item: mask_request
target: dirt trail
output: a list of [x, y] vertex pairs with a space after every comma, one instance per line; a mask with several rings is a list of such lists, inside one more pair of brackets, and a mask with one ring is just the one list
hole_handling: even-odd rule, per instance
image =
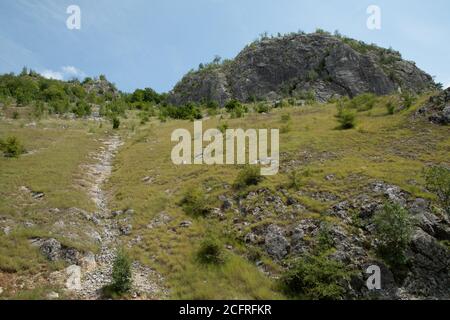
[[[118, 136], [113, 136], [105, 141], [99, 153], [94, 156], [96, 163], [85, 166], [85, 173], [91, 182], [88, 192], [92, 200], [96, 204], [97, 210], [95, 214], [97, 222], [102, 230], [101, 234], [102, 240], [101, 249], [100, 253], [95, 256], [95, 262], [91, 270], [83, 272], [81, 279], [81, 289], [77, 292], [83, 299], [97, 299], [101, 298], [101, 289], [106, 285], [111, 283], [112, 266], [116, 255], [117, 248], [121, 246], [120, 231], [117, 219], [113, 217], [109, 208], [108, 201], [108, 196], [103, 187], [111, 175], [113, 165], [113, 161], [121, 145], [123, 144]], [[132, 296], [135, 298], [144, 298], [149, 299], [164, 296], [165, 292], [159, 285], [163, 280], [161, 276], [151, 269], [144, 266], [135, 261], [132, 268], [133, 274], [133, 285]]]

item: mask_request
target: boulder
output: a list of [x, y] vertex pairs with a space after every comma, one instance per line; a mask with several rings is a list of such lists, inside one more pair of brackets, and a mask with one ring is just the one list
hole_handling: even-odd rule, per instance
[[422, 230], [418, 229], [414, 234], [411, 245], [411, 252], [409, 253], [410, 265], [410, 271], [404, 283], [403, 287], [408, 293], [416, 296], [429, 298], [450, 299], [450, 250], [442, 245], [434, 238], [426, 233]]
[[55, 239], [51, 238], [53, 239], [48, 239], [43, 241], [40, 245], [40, 250], [43, 255], [50, 261], [55, 261], [59, 259], [61, 255], [61, 251], [62, 247], [61, 243]]
[[276, 259], [280, 260], [287, 256], [289, 252], [289, 248], [290, 246], [288, 241], [284, 235], [283, 230], [279, 227], [275, 225], [271, 225], [266, 229], [265, 241], [265, 245], [267, 253]]
[[68, 290], [73, 291], [78, 291], [82, 289], [81, 282], [81, 267], [76, 265], [72, 265], [67, 268], [66, 269], [65, 271], [67, 278], [65, 285]]

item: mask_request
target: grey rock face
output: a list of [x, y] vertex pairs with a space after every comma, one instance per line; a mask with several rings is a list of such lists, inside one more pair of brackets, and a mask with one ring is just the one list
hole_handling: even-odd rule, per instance
[[427, 297], [446, 298], [447, 300], [450, 296], [450, 251], [440, 244], [431, 236], [419, 229], [415, 234], [412, 241], [412, 264], [411, 271], [408, 277], [405, 281], [405, 287], [407, 291], [416, 295]]
[[234, 60], [223, 65], [216, 65], [188, 74], [178, 83], [170, 94], [169, 101], [177, 106], [192, 102], [215, 100], [222, 105], [231, 98], [246, 101], [256, 98], [275, 100], [285, 96], [295, 96], [299, 97], [307, 91], [313, 90], [318, 101], [325, 101], [334, 96], [354, 96], [362, 93], [369, 92], [382, 95], [394, 92], [399, 88], [418, 92], [435, 86], [431, 76], [417, 68], [413, 62], [402, 60], [400, 54], [391, 50], [368, 46], [363, 50], [350, 45], [342, 39], [328, 35], [318, 34], [297, 34], [284, 37], [264, 40], [250, 45], [240, 52]]

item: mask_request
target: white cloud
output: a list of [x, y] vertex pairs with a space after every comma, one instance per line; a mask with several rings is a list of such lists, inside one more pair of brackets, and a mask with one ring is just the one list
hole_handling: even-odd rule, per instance
[[66, 76], [79, 77], [85, 77], [85, 76], [84, 72], [80, 70], [73, 66], [64, 66], [63, 68], [62, 66], [62, 71]]
[[44, 78], [51, 79], [59, 80], [63, 80], [64, 78], [63, 74], [61, 72], [57, 72], [50, 70], [44, 70], [41, 74]]
[[78, 78], [80, 79], [86, 77], [85, 73], [81, 70], [73, 66], [63, 66], [60, 71], [55, 71], [47, 69], [41, 72], [40, 72], [42, 76], [48, 79], [63, 80], [69, 80], [73, 78]]

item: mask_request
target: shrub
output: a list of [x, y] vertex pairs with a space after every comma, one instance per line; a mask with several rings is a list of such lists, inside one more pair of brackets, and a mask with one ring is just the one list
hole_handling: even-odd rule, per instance
[[373, 109], [377, 99], [375, 95], [370, 93], [366, 93], [364, 94], [358, 95], [348, 102], [348, 107], [354, 109], [355, 109], [359, 112], [368, 111], [372, 109]]
[[217, 238], [209, 236], [203, 240], [197, 253], [197, 258], [200, 263], [207, 264], [219, 264], [224, 261], [223, 254], [223, 247], [221, 242]]
[[229, 125], [227, 123], [223, 123], [219, 125], [218, 130], [223, 134], [225, 134], [227, 129], [229, 128]]
[[240, 118], [244, 116], [244, 114], [248, 112], [248, 108], [236, 100], [231, 100], [225, 105], [225, 109], [230, 113], [233, 118]]
[[425, 174], [426, 183], [427, 187], [431, 192], [435, 193], [441, 205], [447, 214], [450, 215], [450, 169], [441, 166], [437, 166], [426, 170], [424, 176]]
[[167, 106], [163, 107], [161, 111], [163, 115], [165, 118], [169, 117], [173, 119], [192, 120], [196, 119], [200, 119], [202, 118], [202, 114], [200, 109], [196, 104], [192, 103], [188, 103], [187, 105], [181, 107], [173, 106]]
[[132, 279], [131, 262], [129, 258], [123, 250], [119, 250], [113, 264], [112, 277], [111, 289], [116, 293], [120, 295], [127, 293], [131, 290], [132, 283]]
[[412, 218], [407, 210], [397, 203], [391, 203], [389, 202], [384, 204], [383, 208], [374, 216], [374, 221], [377, 237], [380, 242], [378, 249], [379, 253], [385, 260], [387, 262], [393, 266], [399, 266], [403, 265], [407, 262], [405, 254], [407, 248], [411, 240], [413, 228]]
[[352, 111], [348, 109], [348, 108], [341, 105], [338, 105], [338, 113], [336, 116], [337, 120], [340, 124], [338, 128], [344, 130], [353, 129], [356, 125], [356, 114]]
[[299, 190], [300, 190], [301, 185], [301, 181], [302, 173], [301, 172], [297, 170], [293, 170], [289, 175], [289, 187], [294, 189], [298, 191]]
[[79, 118], [80, 118], [91, 115], [91, 109], [90, 105], [82, 101], [79, 101], [73, 109], [73, 113]]
[[389, 115], [393, 115], [395, 112], [395, 107], [393, 102], [391, 101], [389, 101], [386, 105], [387, 112]]
[[22, 154], [26, 152], [25, 149], [22, 144], [17, 137], [13, 136], [6, 138], [6, 141], [4, 141], [0, 140], [0, 150], [3, 151], [5, 157], [12, 158], [17, 158]]
[[116, 117], [115, 116], [112, 120], [113, 129], [115, 130], [119, 129], [120, 125], [120, 119]]
[[289, 271], [280, 278], [283, 291], [288, 295], [295, 298], [318, 300], [338, 300], [344, 298], [345, 291], [345, 282], [349, 280], [351, 274], [342, 263], [329, 259], [327, 254], [323, 254], [318, 256], [309, 255], [296, 261]]
[[294, 105], [294, 103], [292, 103], [288, 100], [284, 99], [282, 99], [278, 101], [274, 104], [275, 109], [276, 108], [283, 108], [291, 106], [289, 105]]
[[206, 197], [202, 191], [198, 188], [193, 188], [186, 192], [183, 198], [180, 203], [184, 210], [186, 214], [194, 216], [205, 216], [209, 214], [211, 210]]
[[263, 179], [263, 178], [260, 173], [260, 168], [257, 166], [248, 165], [239, 173], [234, 183], [235, 190], [236, 189], [242, 189], [248, 186], [254, 185], [258, 185]]
[[265, 103], [261, 103], [263, 102], [259, 103], [258, 103], [256, 107], [256, 111], [259, 113], [268, 113], [270, 111], [269, 106]]
[[406, 91], [402, 93], [401, 98], [405, 108], [408, 109], [414, 104], [417, 98], [416, 97], [413, 93], [409, 91]]
[[46, 108], [45, 109], [45, 104], [41, 101], [37, 101], [37, 102], [33, 104], [33, 111], [32, 111], [35, 118], [39, 119], [44, 115]]

